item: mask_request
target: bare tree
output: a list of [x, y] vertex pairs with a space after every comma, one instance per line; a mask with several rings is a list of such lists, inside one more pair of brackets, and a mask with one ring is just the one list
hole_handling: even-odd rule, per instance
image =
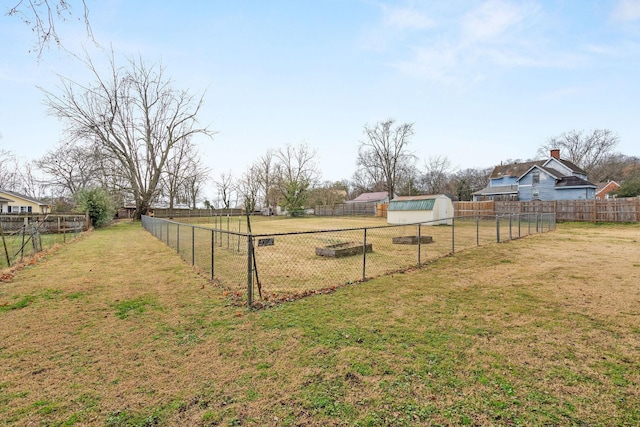
[[455, 195], [460, 201], [471, 201], [473, 198], [473, 193], [485, 187], [488, 183], [492, 168], [466, 168], [468, 169], [461, 170], [450, 176], [445, 192]]
[[296, 146], [288, 145], [283, 149], [279, 149], [275, 154], [280, 166], [280, 176], [278, 184], [283, 206], [286, 210], [294, 214], [305, 207], [307, 202], [309, 190], [319, 177], [319, 173], [317, 165], [315, 162], [316, 151], [304, 142]]
[[19, 168], [18, 161], [14, 153], [6, 150], [0, 150], [0, 188], [16, 191], [19, 187]]
[[408, 145], [413, 134], [413, 123], [406, 123], [395, 126], [395, 120], [390, 119], [378, 122], [374, 126], [364, 125], [364, 132], [366, 139], [360, 142], [357, 164], [365, 174], [375, 181], [378, 177], [382, 177], [385, 189], [391, 198], [395, 195], [398, 182], [404, 170], [415, 162], [415, 156], [407, 150]]
[[149, 210], [151, 202], [158, 196], [160, 178], [166, 170], [167, 161], [179, 143], [198, 134], [211, 136], [212, 132], [205, 127], [196, 127], [198, 113], [202, 105], [203, 97], [195, 98], [186, 91], [173, 89], [171, 80], [164, 77], [164, 67], [157, 64], [147, 65], [141, 58], [129, 60], [128, 67], [118, 67], [111, 53], [109, 75], [103, 76], [88, 56], [84, 63], [96, 79], [92, 84], [84, 85], [62, 77], [59, 95], [43, 90], [50, 114], [64, 120], [70, 141], [95, 140], [102, 150], [117, 163], [127, 180], [136, 205], [134, 216], [137, 220]]
[[310, 191], [309, 200], [309, 206], [331, 206], [335, 204], [343, 203], [347, 197], [348, 187], [341, 182], [336, 182], [326, 181], [321, 185], [314, 188]]
[[272, 209], [277, 206], [279, 199], [279, 191], [277, 185], [280, 175], [279, 165], [276, 158], [274, 150], [271, 149], [257, 159], [253, 166], [259, 182], [261, 195], [264, 206], [265, 207]]
[[601, 182], [614, 181], [621, 182], [624, 178], [624, 172], [627, 167], [634, 165], [640, 164], [640, 158], [633, 156], [629, 156], [618, 153], [614, 153], [604, 157], [601, 162], [589, 171], [589, 179], [593, 182]]
[[244, 207], [248, 213], [254, 212], [258, 206], [258, 200], [261, 188], [260, 175], [260, 169], [258, 164], [254, 164], [248, 167], [236, 184], [236, 188], [243, 200]]
[[185, 140], [177, 143], [167, 161], [166, 169], [161, 178], [162, 192], [169, 202], [169, 208], [173, 209], [176, 202], [181, 202], [186, 203], [195, 208], [202, 184], [208, 180], [209, 169], [202, 164], [197, 148], [191, 140]]
[[453, 170], [451, 163], [446, 156], [430, 156], [424, 165], [424, 171], [420, 179], [420, 183], [423, 191], [428, 194], [438, 194], [445, 193], [448, 182]]
[[200, 157], [196, 155], [197, 156], [192, 157], [185, 172], [185, 178], [183, 184], [183, 189], [186, 203], [187, 201], [191, 208], [196, 208], [197, 204], [201, 197], [203, 185], [209, 181], [211, 170], [203, 164]]
[[414, 162], [407, 164], [399, 170], [397, 181], [395, 188], [396, 196], [409, 196], [421, 194], [424, 192], [419, 188], [420, 174]]
[[[56, 25], [63, 22], [70, 20], [74, 14], [70, 0], [14, 0], [14, 6], [9, 8], [4, 14], [20, 18], [32, 31], [35, 35], [37, 40], [34, 50], [38, 52], [38, 58], [41, 58], [43, 50], [53, 41], [60, 47], [64, 46], [57, 32]], [[82, 17], [88, 37], [92, 40], [94, 40], [89, 18], [89, 9], [86, 4], [85, 0], [81, 0], [82, 8]]]
[[589, 133], [573, 130], [551, 138], [538, 149], [538, 154], [542, 156], [548, 156], [551, 149], [560, 149], [563, 158], [572, 162], [583, 169], [589, 174], [595, 168], [608, 156], [619, 142], [619, 137], [610, 130], [606, 129], [595, 129]]
[[234, 187], [234, 183], [231, 171], [225, 173], [221, 173], [219, 178], [214, 181], [219, 195], [219, 201], [221, 201], [222, 205], [221, 207], [225, 209], [229, 209], [230, 207], [231, 200]]
[[42, 199], [45, 195], [47, 185], [44, 179], [40, 176], [38, 176], [37, 171], [31, 163], [26, 163], [21, 166], [21, 191], [25, 194], [37, 199]]
[[34, 161], [34, 163], [47, 177], [48, 184], [57, 189], [57, 193], [61, 195], [71, 196], [80, 190], [99, 183], [99, 162], [90, 147], [72, 143], [60, 145], [57, 149], [47, 151], [43, 157]]
[[380, 170], [374, 169], [368, 172], [363, 167], [359, 167], [353, 174], [349, 183], [352, 190], [350, 194], [350, 199], [354, 198], [366, 192], [375, 192], [384, 191], [385, 185], [380, 174], [373, 175], [369, 172], [376, 172]]

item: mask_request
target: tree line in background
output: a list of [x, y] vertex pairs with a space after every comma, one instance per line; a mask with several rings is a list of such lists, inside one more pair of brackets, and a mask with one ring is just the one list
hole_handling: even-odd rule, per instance
[[[54, 91], [42, 89], [50, 113], [65, 124], [65, 138], [59, 145], [31, 163], [20, 162], [10, 151], [0, 150], [0, 188], [8, 189], [51, 202], [58, 211], [68, 210], [77, 203], [86, 207], [97, 201], [112, 200], [112, 208], [134, 203], [136, 219], [159, 204], [172, 208], [179, 206], [217, 208], [245, 207], [249, 211], [281, 208], [293, 213], [312, 207], [340, 203], [365, 192], [384, 191], [392, 195], [446, 194], [458, 200], [472, 200], [472, 194], [486, 186], [492, 168], [456, 169], [448, 157], [437, 156], [421, 161], [410, 151], [414, 131], [412, 123], [397, 123], [393, 118], [365, 125], [355, 161], [356, 169], [351, 178], [333, 182], [322, 180], [315, 149], [306, 143], [268, 149], [236, 177], [232, 171], [222, 172], [213, 180], [217, 193], [214, 198], [203, 194], [204, 185], [211, 179], [212, 170], [202, 161], [194, 137], [199, 135], [212, 138], [215, 133], [197, 121], [204, 98], [176, 88], [161, 64], [149, 64], [140, 57], [129, 59], [125, 65], [117, 65], [112, 51], [105, 71], [100, 71], [87, 53], [81, 61], [92, 76], [93, 82], [80, 83], [61, 76], [59, 87]], [[563, 157], [584, 169], [591, 183], [614, 180], [622, 184], [617, 195], [626, 197], [640, 195], [640, 159], [615, 152], [618, 138], [611, 130], [598, 129], [588, 132], [574, 130], [551, 138], [540, 146], [538, 156], [546, 158], [551, 148], [560, 149]], [[519, 160], [503, 160], [501, 164], [515, 163]]]

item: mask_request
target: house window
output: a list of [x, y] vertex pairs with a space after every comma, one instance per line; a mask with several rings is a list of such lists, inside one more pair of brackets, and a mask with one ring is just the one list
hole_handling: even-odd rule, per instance
[[540, 180], [540, 173], [538, 170], [534, 170], [532, 173], [532, 184], [539, 184]]
[[20, 213], [27, 213], [28, 211], [28, 207], [26, 206], [21, 206], [20, 209]]
[[532, 194], [533, 198], [534, 199], [538, 199], [539, 197], [539, 191], [538, 189], [534, 189]]

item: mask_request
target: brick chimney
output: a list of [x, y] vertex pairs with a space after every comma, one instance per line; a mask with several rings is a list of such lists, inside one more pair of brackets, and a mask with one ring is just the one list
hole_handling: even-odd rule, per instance
[[550, 151], [550, 155], [551, 157], [559, 160], [560, 158], [560, 150], [558, 149], [551, 149]]

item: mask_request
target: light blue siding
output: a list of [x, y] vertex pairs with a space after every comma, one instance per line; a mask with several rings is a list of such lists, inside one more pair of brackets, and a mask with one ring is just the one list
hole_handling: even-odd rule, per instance
[[595, 199], [595, 189], [591, 188], [566, 188], [564, 189], [556, 189], [555, 200], [576, 200]]
[[521, 201], [542, 200], [554, 200], [555, 179], [545, 173], [540, 173], [539, 179], [539, 183], [535, 185], [532, 184], [532, 173], [528, 172], [519, 182], [519, 198]]

